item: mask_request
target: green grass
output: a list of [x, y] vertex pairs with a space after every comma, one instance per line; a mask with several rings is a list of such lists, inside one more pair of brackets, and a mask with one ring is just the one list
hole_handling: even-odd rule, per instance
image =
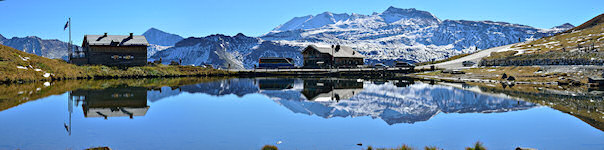
[[[162, 77], [185, 76], [221, 76], [228, 75], [229, 72], [213, 69], [191, 66], [150, 65], [146, 66], [123, 68], [103, 66], [77, 66], [58, 59], [50, 59], [17, 50], [7, 46], [0, 45], [0, 81], [5, 83], [9, 82], [32, 81], [59, 80], [66, 79], [89, 78], [127, 78], [150, 77]], [[47, 73], [51, 75], [48, 78], [43, 76]]]

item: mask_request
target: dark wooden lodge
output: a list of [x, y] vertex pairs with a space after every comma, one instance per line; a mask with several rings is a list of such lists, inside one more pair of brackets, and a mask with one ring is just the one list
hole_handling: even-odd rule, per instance
[[133, 35], [131, 32], [130, 35], [108, 35], [106, 33], [103, 35], [85, 35], [84, 38], [81, 51], [76, 51], [70, 58], [70, 62], [77, 65], [96, 65], [119, 66], [141, 66], [147, 64], [147, 48], [149, 45], [145, 37], [140, 35]]
[[303, 61], [304, 68], [355, 68], [360, 65], [364, 65], [364, 56], [354, 50], [350, 47], [338, 45], [333, 45], [330, 47], [319, 47], [314, 45], [310, 45], [302, 51], [304, 62]]

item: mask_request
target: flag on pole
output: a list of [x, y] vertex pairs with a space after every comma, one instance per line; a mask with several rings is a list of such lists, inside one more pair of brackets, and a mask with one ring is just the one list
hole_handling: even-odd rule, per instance
[[69, 27], [69, 21], [67, 21], [64, 27], [64, 31], [65, 30]]

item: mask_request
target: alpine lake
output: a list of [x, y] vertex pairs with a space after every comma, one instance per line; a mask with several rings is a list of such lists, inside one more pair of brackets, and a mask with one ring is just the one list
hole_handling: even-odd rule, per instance
[[439, 82], [406, 78], [396, 79], [301, 78], [156, 78], [143, 79], [74, 80], [0, 85], [0, 149], [83, 149], [97, 147], [107, 147], [118, 150], [129, 149], [259, 149], [266, 145], [274, 145], [281, 149], [366, 149], [368, 145], [377, 148], [395, 148], [404, 144], [419, 149], [430, 146], [446, 149], [465, 149], [480, 140], [488, 149], [512, 149], [519, 147], [542, 149], [604, 149], [604, 96], [601, 91], [572, 92], [496, 84], [482, 85]]

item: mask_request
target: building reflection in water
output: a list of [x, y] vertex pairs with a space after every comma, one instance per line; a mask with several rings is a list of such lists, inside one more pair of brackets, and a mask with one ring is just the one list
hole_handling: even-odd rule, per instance
[[304, 81], [304, 87], [301, 92], [308, 100], [315, 101], [334, 101], [332, 100], [338, 101], [342, 100], [349, 99], [356, 94], [363, 91], [363, 82], [355, 79], [342, 79], [338, 80], [322, 79], [308, 79]]
[[109, 117], [128, 117], [132, 119], [135, 116], [144, 116], [150, 107], [147, 104], [147, 89], [142, 87], [130, 87], [125, 86], [121, 87], [114, 87], [103, 89], [77, 90], [70, 92], [70, 97], [77, 102], [82, 102], [82, 108], [85, 117], [101, 117], [105, 119]]
[[269, 78], [265, 79], [258, 79], [257, 82], [258, 88], [261, 90], [279, 90], [292, 89], [294, 86], [295, 79], [289, 78]]

